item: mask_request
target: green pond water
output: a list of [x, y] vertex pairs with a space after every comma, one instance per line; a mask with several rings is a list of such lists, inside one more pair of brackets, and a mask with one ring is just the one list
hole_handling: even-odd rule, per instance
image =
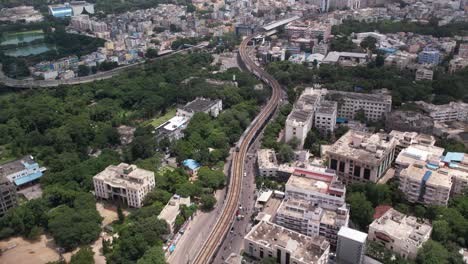
[[[39, 39], [43, 39], [44, 35], [42, 31], [30, 31], [26, 32], [12, 32], [4, 33], [0, 40], [0, 45], [9, 45], [23, 43], [28, 43]], [[5, 50], [4, 53], [9, 56], [17, 57], [24, 56], [37, 55], [55, 48], [55, 46], [44, 43], [38, 43], [12, 49]]]

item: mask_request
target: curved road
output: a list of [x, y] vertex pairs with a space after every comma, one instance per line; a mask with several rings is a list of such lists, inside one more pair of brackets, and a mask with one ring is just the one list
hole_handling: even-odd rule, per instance
[[[56, 87], [60, 85], [73, 85], [108, 79], [113, 77], [119, 74], [123, 71], [136, 67], [142, 66], [146, 62], [139, 62], [137, 63], [123, 66], [104, 72], [99, 72], [95, 74], [87, 76], [82, 77], [78, 77], [66, 80], [20, 80], [7, 77], [3, 72], [0, 65], [0, 84], [2, 84], [9, 87], [23, 89], [35, 88], [39, 88]], [[205, 48], [208, 44], [203, 42], [201, 44], [184, 49], [178, 50], [165, 55], [152, 59], [148, 59], [147, 61], [151, 61], [170, 56], [180, 53], [186, 52], [193, 49], [201, 48]]]
[[239, 141], [238, 146], [238, 151], [233, 156], [231, 175], [226, 201], [221, 214], [211, 232], [198, 253], [193, 262], [197, 264], [206, 264], [212, 262], [213, 257], [227, 234], [233, 222], [238, 206], [242, 184], [244, 169], [244, 163], [249, 146], [254, 140], [256, 136], [261, 130], [263, 126], [270, 118], [276, 109], [281, 99], [281, 88], [279, 83], [270, 75], [252, 61], [248, 54], [247, 49], [248, 43], [252, 40], [253, 36], [249, 36], [242, 41], [239, 50], [240, 57], [248, 70], [264, 82], [272, 87], [272, 95], [266, 106], [262, 110], [249, 127]]

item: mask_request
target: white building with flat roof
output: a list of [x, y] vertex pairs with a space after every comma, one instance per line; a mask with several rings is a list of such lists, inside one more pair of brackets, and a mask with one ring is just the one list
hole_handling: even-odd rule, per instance
[[423, 108], [424, 111], [428, 113], [430, 117], [431, 117], [436, 121], [442, 122], [451, 121], [468, 121], [468, 104], [461, 102], [450, 102], [449, 104], [441, 105], [436, 105], [427, 103], [423, 101], [417, 101], [416, 103]]
[[168, 224], [170, 229], [170, 233], [174, 233], [174, 227], [175, 221], [180, 212], [180, 209], [181, 205], [190, 206], [191, 202], [190, 201], [190, 197], [185, 198], [175, 194], [171, 198], [163, 209], [158, 216], [158, 219], [162, 219], [166, 221]]
[[370, 60], [369, 55], [366, 53], [343, 52], [342, 52], [332, 51], [327, 54], [322, 63], [327, 64], [338, 64], [342, 66], [354, 66], [363, 65], [367, 64]]
[[441, 169], [435, 170], [427, 167], [425, 162], [417, 162], [400, 171], [399, 180], [399, 188], [405, 195], [407, 200], [412, 203], [418, 202], [427, 205], [437, 205], [446, 206], [448, 202], [452, 185], [452, 177], [447, 170]]
[[346, 187], [337, 178], [334, 172], [324, 171], [316, 169], [310, 169], [306, 170], [298, 167], [289, 178], [285, 186], [285, 195], [287, 199], [293, 198], [305, 200], [322, 207], [331, 209], [335, 209], [344, 205], [345, 203]]
[[329, 168], [336, 171], [339, 178], [345, 183], [354, 182], [376, 182], [383, 177], [391, 165], [394, 159], [397, 141], [390, 135], [383, 133], [378, 133], [374, 134], [358, 131], [350, 130], [333, 144], [327, 151], [329, 159]]
[[94, 188], [96, 197], [104, 199], [115, 200], [119, 200], [131, 207], [135, 207], [137, 208], [142, 207], [144, 199], [147, 193], [154, 189], [155, 185], [155, 181], [154, 172], [138, 168], [136, 165], [130, 165], [125, 163], [121, 163], [118, 165], [110, 165], [104, 170], [93, 177]]
[[314, 126], [323, 134], [332, 134], [335, 130], [336, 126], [337, 110], [337, 103], [332, 101], [327, 101], [323, 100], [325, 101], [321, 101], [315, 113], [315, 119]]
[[317, 205], [309, 201], [294, 198], [290, 198], [282, 201], [282, 202], [276, 213], [275, 220], [276, 223], [282, 226], [309, 236], [324, 236], [331, 245], [332, 251], [336, 247], [338, 230], [343, 226], [347, 226], [349, 221], [349, 210], [346, 205], [344, 205], [335, 209], [328, 209]]
[[416, 162], [425, 162], [434, 166], [439, 167], [440, 165], [441, 158], [444, 152], [444, 149], [439, 147], [416, 144], [407, 147], [400, 151], [400, 152], [395, 160], [395, 170], [397, 177], [402, 170], [408, 167]]
[[261, 221], [244, 237], [244, 247], [245, 253], [257, 259], [262, 259], [270, 257], [275, 258], [279, 264], [324, 264], [328, 263], [330, 244], [325, 238], [320, 236], [310, 237], [269, 222]]
[[272, 149], [259, 149], [257, 152], [257, 160], [259, 172], [259, 175], [263, 177], [275, 177], [277, 176], [278, 164], [275, 151]]
[[302, 148], [303, 145], [308, 132], [310, 131], [313, 125], [314, 117], [315, 112], [321, 100], [322, 90], [310, 88], [306, 88], [295, 104], [293, 109], [287, 118], [285, 126], [285, 141], [288, 142], [295, 138], [299, 140], [299, 148]]
[[425, 242], [430, 239], [432, 228], [432, 226], [419, 220], [413, 216], [407, 216], [391, 208], [379, 218], [373, 221], [369, 227], [368, 240], [384, 246], [404, 258], [414, 259], [417, 255], [418, 250], [422, 247]]
[[386, 117], [388, 113], [390, 113], [392, 109], [392, 96], [388, 94], [383, 91], [379, 93], [363, 93], [349, 92], [329, 90], [327, 94], [327, 100], [337, 101], [339, 102], [338, 113], [338, 117], [350, 119], [355, 119], [356, 115], [359, 111], [363, 111], [367, 120], [377, 121]]
[[338, 235], [338, 239], [336, 251], [336, 257], [337, 263], [344, 264], [362, 264], [364, 259], [366, 248], [366, 243], [368, 234], [359, 231], [345, 226], [340, 228]]

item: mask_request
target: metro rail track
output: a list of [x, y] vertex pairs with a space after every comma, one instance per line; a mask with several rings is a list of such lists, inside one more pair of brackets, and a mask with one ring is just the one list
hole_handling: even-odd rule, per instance
[[239, 48], [239, 55], [246, 68], [254, 75], [272, 88], [272, 94], [267, 104], [261, 111], [253, 121], [251, 125], [238, 142], [236, 151], [233, 155], [231, 173], [226, 201], [221, 214], [200, 250], [194, 259], [192, 263], [201, 264], [211, 263], [215, 254], [226, 236], [234, 220], [236, 211], [239, 205], [239, 201], [242, 185], [244, 169], [244, 163], [249, 147], [257, 135], [276, 110], [281, 98], [281, 86], [273, 77], [258, 66], [254, 62], [248, 55], [247, 49], [248, 43], [254, 38], [254, 34], [245, 38], [242, 42]]

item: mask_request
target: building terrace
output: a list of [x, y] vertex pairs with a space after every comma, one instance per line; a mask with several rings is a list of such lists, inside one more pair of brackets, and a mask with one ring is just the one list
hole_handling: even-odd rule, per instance
[[[328, 258], [324, 258], [324, 255], [328, 255], [329, 249], [329, 244], [324, 237], [316, 236], [318, 237], [310, 237], [269, 222], [262, 221], [245, 236], [246, 242], [251, 241], [256, 243], [268, 249], [272, 250], [278, 249], [281, 255], [281, 251], [286, 251], [286, 255], [290, 254], [291, 262], [298, 261], [298, 263], [323, 263], [323, 260]], [[250, 248], [246, 247], [247, 254]]]

